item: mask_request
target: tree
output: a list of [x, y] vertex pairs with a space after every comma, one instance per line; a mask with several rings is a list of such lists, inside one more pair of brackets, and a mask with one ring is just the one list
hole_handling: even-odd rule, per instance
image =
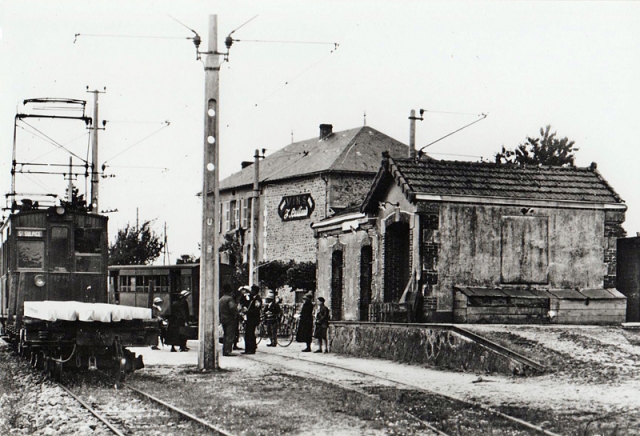
[[575, 142], [570, 140], [566, 137], [560, 139], [556, 137], [556, 132], [550, 133], [551, 126], [547, 124], [546, 128], [540, 128], [540, 138], [527, 137], [525, 142], [520, 144], [513, 150], [507, 150], [503, 145], [500, 153], [495, 153], [495, 163], [501, 163], [518, 164], [522, 166], [527, 165], [566, 166], [574, 166], [575, 157], [574, 152], [580, 150], [575, 146]]
[[114, 244], [109, 247], [109, 265], [142, 265], [149, 264], [159, 256], [164, 248], [164, 244], [159, 236], [154, 233], [151, 228], [151, 221], [146, 221], [139, 227], [134, 228], [127, 224], [125, 228], [118, 231]]
[[291, 260], [287, 261], [279, 260], [262, 263], [259, 267], [259, 283], [269, 289], [276, 290], [288, 284], [287, 281], [287, 271], [294, 266], [295, 261]]
[[187, 254], [183, 254], [176, 260], [176, 264], [189, 264], [198, 263], [200, 259], [193, 255]]
[[287, 282], [294, 290], [301, 289], [308, 291], [316, 291], [316, 262], [305, 262], [295, 263], [287, 270]]

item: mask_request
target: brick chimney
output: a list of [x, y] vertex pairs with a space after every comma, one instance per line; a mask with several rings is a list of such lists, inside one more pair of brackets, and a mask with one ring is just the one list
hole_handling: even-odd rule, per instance
[[319, 140], [324, 140], [328, 138], [332, 133], [332, 128], [334, 127], [330, 124], [320, 124], [319, 126], [320, 132], [319, 136]]

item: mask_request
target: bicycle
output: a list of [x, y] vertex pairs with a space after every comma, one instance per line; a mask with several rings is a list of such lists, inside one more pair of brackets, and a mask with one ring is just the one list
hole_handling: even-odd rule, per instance
[[266, 338], [268, 337], [268, 333], [267, 328], [262, 319], [261, 320], [256, 328], [256, 345], [258, 345], [261, 341], [263, 337]]
[[299, 316], [293, 315], [295, 316], [288, 317], [287, 322], [283, 322], [279, 323], [278, 328], [278, 345], [285, 347], [289, 346], [292, 342], [297, 330], [298, 320]]

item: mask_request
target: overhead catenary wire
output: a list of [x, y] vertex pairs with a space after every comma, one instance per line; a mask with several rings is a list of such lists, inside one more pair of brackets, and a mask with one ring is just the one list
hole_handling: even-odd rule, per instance
[[260, 101], [255, 104], [255, 108], [256, 107], [272, 97], [274, 95], [282, 90], [286, 86], [290, 84], [304, 74], [321, 63], [331, 55], [335, 52], [335, 49], [330, 51], [331, 52], [324, 56], [318, 61], [313, 64], [290, 79], [285, 81], [283, 85], [277, 88], [270, 94]]
[[[86, 163], [88, 163], [88, 161], [82, 158], [53, 139], [38, 129], [23, 120], [20, 121], [32, 129], [39, 133], [43, 137], [38, 137], [41, 139], [46, 138], [46, 142], [48, 142], [53, 145], [65, 151], [71, 155], [81, 160]], [[23, 126], [18, 126], [21, 127]], [[22, 129], [25, 130], [27, 129]]]
[[114, 159], [119, 156], [128, 151], [132, 148], [138, 145], [152, 136], [158, 133], [169, 126], [170, 122], [169, 121], [165, 121], [163, 126], [162, 127], [143, 138], [130, 146], [106, 160], [105, 159], [105, 163]]
[[454, 131], [422, 147], [418, 150], [418, 153], [420, 153], [426, 148], [452, 135], [468, 127], [485, 119], [488, 115], [483, 113], [480, 118]]
[[130, 38], [153, 39], [182, 39], [180, 40], [189, 39], [193, 39], [190, 37], [166, 36], [141, 35], [104, 34], [94, 34], [76, 33], [73, 40], [74, 45], [80, 36], [87, 37], [99, 37], [122, 38]]

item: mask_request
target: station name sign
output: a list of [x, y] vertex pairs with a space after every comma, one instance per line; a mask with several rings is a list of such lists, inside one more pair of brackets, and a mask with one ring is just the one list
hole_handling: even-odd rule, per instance
[[309, 193], [301, 194], [283, 197], [278, 207], [278, 213], [282, 220], [283, 221], [288, 221], [306, 219], [310, 217], [315, 207], [315, 202]]

